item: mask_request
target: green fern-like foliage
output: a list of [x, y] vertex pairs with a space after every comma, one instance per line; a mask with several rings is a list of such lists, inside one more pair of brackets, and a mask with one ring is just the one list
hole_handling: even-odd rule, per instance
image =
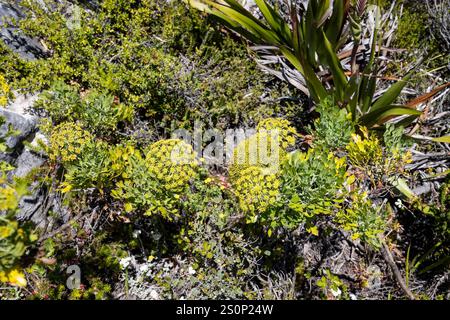
[[354, 126], [352, 122], [352, 116], [346, 109], [342, 109], [335, 105], [330, 97], [318, 103], [316, 111], [320, 113], [320, 118], [317, 119], [314, 124], [314, 131], [311, 132], [315, 138], [314, 142], [316, 147], [320, 147], [326, 150], [331, 150], [345, 147], [350, 142], [351, 136], [354, 131]]
[[339, 191], [342, 190], [345, 179], [346, 169], [346, 158], [337, 158], [331, 153], [326, 153], [319, 149], [312, 149], [306, 153], [297, 151], [291, 154], [283, 167], [283, 193], [287, 200], [289, 208], [293, 212], [287, 213], [286, 220], [287, 225], [294, 225], [297, 223], [307, 221], [321, 214], [332, 214], [340, 202]]
[[133, 108], [118, 102], [113, 95], [95, 90], [90, 90], [80, 91], [80, 87], [68, 85], [61, 81], [57, 81], [50, 90], [43, 92], [34, 106], [35, 110], [47, 114], [53, 123], [58, 124], [64, 122], [80, 122], [84, 127], [90, 128], [91, 132], [100, 136], [110, 136], [114, 134], [117, 129], [119, 123], [133, 120]]

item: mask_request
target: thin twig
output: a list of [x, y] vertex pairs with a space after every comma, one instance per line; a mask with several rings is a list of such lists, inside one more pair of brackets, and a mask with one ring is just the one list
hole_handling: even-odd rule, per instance
[[384, 258], [390, 267], [399, 285], [405, 294], [409, 299], [414, 300], [416, 299], [412, 292], [411, 291], [406, 284], [400, 271], [397, 266], [389, 249], [385, 242], [383, 240], [382, 247], [382, 253]]
[[80, 214], [80, 215], [72, 219], [66, 223], [56, 230], [46, 235], [41, 237], [38, 241], [38, 243], [41, 243], [46, 240], [55, 236], [59, 233], [67, 228], [79, 220], [84, 216]]

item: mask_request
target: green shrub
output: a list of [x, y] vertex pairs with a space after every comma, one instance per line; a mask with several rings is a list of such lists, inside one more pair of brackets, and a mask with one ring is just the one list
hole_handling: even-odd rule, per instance
[[367, 194], [354, 193], [351, 198], [351, 202], [348, 208], [344, 210], [339, 210], [336, 216], [336, 221], [342, 228], [342, 229], [351, 233], [352, 239], [361, 239], [362, 241], [371, 245], [375, 248], [381, 248], [381, 237], [387, 229], [387, 212], [385, 206], [375, 206], [368, 198]]
[[351, 136], [354, 131], [354, 126], [352, 123], [352, 116], [344, 109], [339, 109], [333, 102], [332, 98], [327, 98], [319, 103], [316, 108], [316, 112], [320, 113], [320, 117], [314, 122], [314, 131], [311, 132], [315, 138], [314, 144], [328, 150], [336, 149], [345, 147], [350, 141]]
[[133, 117], [133, 110], [115, 101], [114, 96], [93, 90], [89, 90], [80, 94], [78, 86], [71, 86], [67, 85], [62, 82], [56, 82], [50, 90], [43, 93], [33, 107], [39, 111], [44, 111], [54, 123], [58, 124], [62, 122], [74, 122], [78, 121], [85, 127], [90, 129], [91, 133], [99, 135], [110, 136], [118, 129], [118, 124], [123, 121], [131, 121]]
[[322, 296], [324, 299], [333, 300], [348, 299], [348, 291], [347, 293], [348, 288], [340, 278], [336, 275], [332, 274], [330, 270], [327, 269], [322, 271], [323, 274], [320, 279], [316, 281], [317, 286], [322, 290]]
[[111, 285], [105, 283], [99, 278], [92, 278], [87, 288], [79, 289], [74, 289], [70, 294], [68, 298], [70, 300], [104, 300], [108, 298], [112, 290]]
[[15, 53], [2, 41], [0, 41], [0, 73], [3, 75], [9, 86], [14, 88], [21, 79], [31, 76], [31, 62], [21, 59], [19, 55]]
[[423, 45], [428, 33], [427, 27], [424, 21], [427, 21], [428, 18], [426, 14], [416, 9], [410, 8], [407, 5], [404, 9], [399, 22], [398, 28], [395, 34], [395, 37], [393, 45], [397, 48], [400, 48], [409, 50], [417, 49]]
[[6, 106], [10, 97], [10, 88], [2, 74], [0, 74], [0, 107], [2, 107]]
[[6, 172], [12, 168], [1, 164], [2, 170], [0, 173], [0, 283], [8, 284], [20, 287], [25, 287], [27, 282], [21, 265], [26, 252], [33, 244], [37, 239], [37, 235], [33, 232], [31, 223], [19, 223], [15, 216], [17, 212], [20, 199], [28, 193], [28, 184], [26, 180], [22, 179], [15, 179], [12, 183], [7, 180]]
[[68, 192], [72, 190], [78, 190], [80, 191], [92, 188], [104, 193], [105, 188], [111, 186], [111, 158], [110, 160], [108, 145], [103, 142], [95, 142], [89, 141], [84, 146], [81, 153], [74, 162], [70, 163], [65, 167], [66, 171], [64, 178], [65, 180], [61, 185], [63, 192]]
[[[45, 104], [54, 104], [47, 108], [54, 121], [61, 121], [67, 106], [56, 107], [68, 100], [76, 104], [75, 89], [56, 87], [62, 94], [55, 92], [54, 82], [63, 82], [78, 89], [79, 92], [98, 92], [89, 100], [92, 104], [83, 106], [80, 113], [96, 132], [111, 128], [116, 122], [111, 111], [115, 108], [123, 108], [121, 117], [130, 120], [133, 113], [145, 118], [150, 117], [164, 124], [174, 123], [178, 126], [192, 126], [193, 120], [198, 119], [209, 122], [222, 128], [230, 124], [261, 119], [264, 113], [273, 113], [270, 97], [265, 103], [259, 98], [267, 91], [265, 83], [269, 78], [261, 74], [254, 63], [249, 59], [245, 47], [220, 33], [217, 27], [213, 27], [202, 15], [182, 3], [157, 0], [122, 2], [103, 1], [97, 9], [89, 11], [81, 7], [81, 23], [79, 28], [72, 28], [67, 22], [63, 7], [54, 0], [45, 0], [46, 7], [52, 7], [52, 12], [46, 11], [36, 0], [25, 4], [27, 17], [19, 23], [22, 31], [26, 34], [41, 40], [48, 49], [45, 57], [35, 61], [25, 62], [5, 49], [7, 55], [5, 67], [0, 66], [0, 72], [11, 73], [13, 87], [33, 92], [52, 88], [52, 92], [44, 97]], [[121, 103], [111, 108], [111, 97]]]
[[[296, 151], [290, 154], [288, 159], [283, 167], [282, 176], [283, 181], [282, 186], [282, 193], [287, 205], [289, 209], [281, 219], [285, 225], [294, 227], [300, 223], [305, 222], [311, 224], [315, 217], [324, 214], [333, 214], [340, 206], [340, 204], [343, 200], [343, 190], [346, 173], [346, 158], [337, 158], [332, 153], [328, 153], [321, 149], [312, 149], [306, 153]], [[317, 229], [315, 229], [310, 225], [312, 232], [317, 233]]]
[[186, 194], [183, 200], [182, 207], [185, 213], [179, 233], [175, 237], [177, 243], [186, 255], [191, 257], [191, 274], [179, 277], [165, 277], [157, 282], [163, 282], [171, 289], [167, 294], [172, 294], [171, 298], [179, 298], [177, 291], [186, 292], [186, 298], [194, 299], [243, 298], [248, 289], [247, 284], [257, 272], [258, 260], [262, 252], [259, 247], [249, 244], [256, 240], [244, 234], [240, 224], [233, 221], [239, 211], [238, 205], [229, 190], [224, 187], [219, 179], [208, 176], [207, 172], [203, 172], [193, 181], [192, 190]]
[[47, 113], [54, 123], [60, 123], [76, 119], [75, 110], [79, 108], [80, 100], [81, 100], [80, 95], [76, 86], [69, 86], [62, 82], [56, 82], [51, 89], [42, 93], [34, 105], [35, 110], [40, 113], [43, 112]]
[[[174, 139], [157, 141], [149, 147], [145, 158], [142, 157], [139, 151], [134, 150], [134, 148], [116, 148], [114, 152], [116, 155], [113, 166], [117, 173], [124, 170], [121, 174], [122, 179], [118, 180], [117, 187], [112, 191], [112, 196], [125, 202], [125, 210], [130, 212], [136, 209], [143, 209], [148, 216], [157, 213], [170, 220], [174, 218], [177, 214], [179, 210], [176, 205], [181, 196], [188, 186], [189, 181], [195, 177], [198, 164], [191, 146], [180, 140]], [[126, 163], [119, 164], [122, 159]]]

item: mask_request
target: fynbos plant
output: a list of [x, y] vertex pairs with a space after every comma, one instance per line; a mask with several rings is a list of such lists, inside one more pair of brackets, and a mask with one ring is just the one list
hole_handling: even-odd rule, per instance
[[[356, 121], [363, 126], [371, 127], [382, 124], [391, 119], [407, 115], [402, 124], [414, 121], [421, 113], [412, 106], [394, 105], [395, 102], [414, 73], [414, 67], [400, 80], [393, 84], [381, 95], [377, 89], [379, 67], [377, 57], [379, 53], [380, 13], [380, 6], [368, 6], [368, 0], [310, 0], [305, 8], [298, 8], [293, 1], [289, 1], [289, 16], [287, 20], [282, 12], [277, 10], [264, 0], [254, 0], [265, 20], [259, 19], [236, 0], [185, 0], [193, 7], [215, 16], [229, 28], [257, 45], [269, 46], [274, 54], [280, 54], [292, 64], [304, 78], [304, 91], [317, 103], [331, 95], [340, 107], [346, 107]], [[369, 10], [373, 21], [372, 39], [367, 65], [359, 67], [356, 59], [361, 41], [362, 18]], [[348, 41], [353, 43], [350, 70], [344, 69], [339, 52]]]

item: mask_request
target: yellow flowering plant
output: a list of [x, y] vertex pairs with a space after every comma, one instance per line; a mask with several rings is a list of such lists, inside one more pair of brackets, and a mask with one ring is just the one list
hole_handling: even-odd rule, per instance
[[0, 107], [3, 107], [7, 105], [11, 92], [10, 93], [10, 88], [6, 81], [6, 80], [2, 74], [0, 74]]
[[381, 246], [380, 238], [387, 228], [387, 211], [384, 205], [380, 206], [376, 206], [368, 197], [368, 193], [362, 193], [354, 192], [351, 197], [350, 205], [344, 210], [339, 210], [335, 217], [335, 220], [342, 229], [350, 233], [353, 240], [360, 239], [365, 242], [376, 248], [380, 248]]
[[90, 142], [92, 142], [93, 138], [91, 134], [76, 123], [61, 123], [52, 130], [50, 134], [50, 145], [48, 151], [50, 160], [54, 162], [60, 161], [64, 164], [74, 162], [82, 152], [84, 147]]
[[111, 195], [115, 198], [124, 201], [124, 208], [127, 213], [137, 210], [144, 210], [146, 215], [159, 214], [170, 221], [177, 215], [179, 200], [184, 193], [191, 179], [196, 176], [199, 165], [192, 147], [181, 140], [176, 139], [160, 140], [147, 148], [145, 158], [133, 147], [128, 146], [122, 147], [116, 147], [113, 152], [112, 166], [119, 180]]
[[287, 149], [295, 145], [296, 139], [299, 135], [296, 130], [288, 120], [280, 118], [267, 118], [258, 123], [257, 130], [259, 132], [265, 131], [269, 133], [272, 132], [276, 133], [278, 137], [278, 141], [282, 149]]
[[381, 164], [383, 157], [383, 152], [382, 147], [378, 138], [374, 134], [370, 134], [367, 128], [363, 127], [361, 129], [361, 134], [352, 134], [351, 141], [347, 146], [347, 150], [349, 159], [351, 164], [358, 167], [365, 168], [368, 166]]
[[[362, 179], [367, 178], [371, 183], [373, 187], [379, 188], [380, 185], [392, 184], [396, 187], [401, 184], [404, 185], [403, 181], [401, 178], [405, 173], [405, 168], [407, 164], [411, 163], [412, 159], [412, 155], [410, 151], [405, 150], [396, 143], [390, 142], [391, 138], [384, 137], [387, 147], [383, 147], [379, 138], [372, 132], [370, 134], [367, 128], [361, 127], [361, 134], [353, 134], [351, 142], [346, 147], [348, 154], [349, 161], [352, 166], [352, 170], [356, 172]], [[405, 193], [404, 188], [400, 189], [400, 192]]]
[[287, 120], [276, 118], [269, 118], [262, 121], [258, 124], [256, 133], [248, 138], [240, 142], [233, 151], [232, 161], [229, 170], [230, 179], [234, 180], [239, 178], [240, 172], [252, 166], [258, 166], [264, 169], [268, 174], [272, 174], [276, 173], [287, 154], [287, 149], [294, 146], [298, 135], [295, 129]]
[[147, 151], [145, 160], [149, 173], [159, 181], [162, 187], [166, 189], [167, 191], [176, 192], [182, 191], [190, 180], [195, 176], [198, 166], [198, 162], [196, 159], [196, 155], [191, 146], [179, 139], [168, 139], [159, 141], [151, 145]]
[[25, 180], [20, 179], [16, 179], [13, 184], [9, 183], [2, 177], [0, 183], [2, 186], [0, 189], [0, 211], [7, 213], [4, 215], [0, 215], [0, 283], [6, 283], [14, 286], [25, 287], [26, 283], [25, 277], [20, 267], [21, 258], [26, 252], [27, 248], [37, 240], [37, 236], [31, 229], [31, 224], [21, 224], [16, 220], [15, 216], [18, 206], [20, 198], [27, 193], [27, 184]]
[[22, 287], [26, 287], [27, 283], [25, 276], [23, 272], [16, 268], [13, 269], [5, 272], [6, 271], [0, 271], [0, 283], [7, 283], [13, 286]]
[[294, 127], [286, 120], [278, 118], [269, 118], [262, 121], [258, 124], [256, 133], [238, 144], [233, 152], [232, 162], [229, 169], [229, 175], [237, 197], [239, 202], [240, 209], [246, 214], [247, 222], [254, 223], [259, 220], [264, 221], [268, 219], [267, 213], [276, 206], [280, 197], [280, 188], [281, 184], [280, 175], [281, 166], [288, 154], [287, 149], [294, 146], [298, 135]]
[[265, 174], [261, 168], [256, 166], [252, 166], [240, 172], [240, 176], [235, 183], [235, 191], [236, 195], [239, 200], [239, 206], [242, 211], [247, 213], [247, 222], [256, 222], [259, 213], [264, 213], [269, 208], [277, 203], [280, 193], [279, 189], [280, 185], [280, 180], [278, 176], [274, 174]]

